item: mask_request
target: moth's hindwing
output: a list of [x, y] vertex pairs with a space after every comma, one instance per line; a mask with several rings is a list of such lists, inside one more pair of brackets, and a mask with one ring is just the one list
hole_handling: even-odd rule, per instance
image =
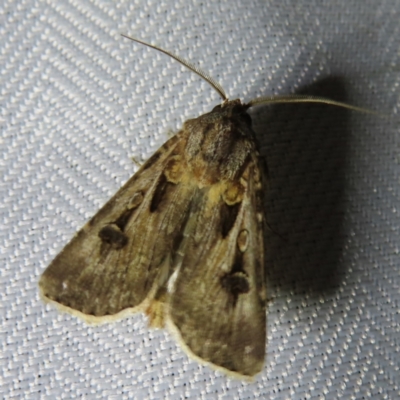
[[101, 321], [124, 312], [147, 311], [152, 325], [163, 326], [165, 322], [178, 337], [183, 347], [189, 354], [226, 372], [242, 377], [251, 377], [261, 370], [264, 362], [266, 329], [262, 183], [257, 150], [249, 116], [238, 99], [216, 107], [213, 111], [185, 123], [181, 131], [157, 151], [143, 166], [85, 226], [53, 261], [43, 274], [40, 281], [41, 292], [44, 297], [59, 304], [65, 309], [90, 321]]

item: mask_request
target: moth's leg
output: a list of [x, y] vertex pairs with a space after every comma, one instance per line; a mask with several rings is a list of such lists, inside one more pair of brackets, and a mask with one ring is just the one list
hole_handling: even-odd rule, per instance
[[132, 155], [131, 159], [134, 164], [139, 168], [142, 168], [140, 167], [144, 164], [143, 163], [139, 161], [134, 157]]

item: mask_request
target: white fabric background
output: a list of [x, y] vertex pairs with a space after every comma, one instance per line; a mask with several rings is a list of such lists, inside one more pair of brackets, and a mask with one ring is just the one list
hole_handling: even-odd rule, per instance
[[[0, 348], [0, 395], [6, 399], [66, 398], [108, 399], [259, 398], [394, 399], [400, 397], [400, 214], [399, 154], [400, 0], [294, 1], [127, 1], [73, 0], [69, 1], [9, 0], [0, 4], [0, 59], [1, 189]], [[390, 114], [386, 119], [321, 105], [283, 105], [253, 109], [252, 114], [262, 153], [268, 161], [270, 179], [265, 208], [270, 226], [283, 237], [267, 231], [267, 267], [269, 295], [266, 367], [252, 385], [232, 380], [187, 358], [167, 332], [148, 330], [145, 316], [139, 315], [111, 324], [93, 328], [40, 302], [37, 285], [40, 274], [71, 237], [137, 169], [130, 157], [145, 161], [186, 119], [207, 112], [220, 101], [214, 91], [197, 77], [163, 55], [120, 38], [119, 33], [130, 34], [164, 47], [201, 66], [220, 82], [232, 99], [238, 97], [246, 101], [261, 95], [296, 93], [316, 94]]]

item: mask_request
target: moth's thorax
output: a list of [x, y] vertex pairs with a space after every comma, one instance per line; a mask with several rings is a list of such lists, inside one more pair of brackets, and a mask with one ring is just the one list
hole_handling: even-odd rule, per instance
[[182, 132], [186, 139], [185, 157], [188, 168], [201, 185], [210, 185], [223, 180], [234, 180], [240, 172], [250, 152], [254, 150], [254, 135], [251, 125], [251, 119], [246, 111], [248, 107], [236, 99], [217, 106], [210, 112], [199, 117], [185, 122]]

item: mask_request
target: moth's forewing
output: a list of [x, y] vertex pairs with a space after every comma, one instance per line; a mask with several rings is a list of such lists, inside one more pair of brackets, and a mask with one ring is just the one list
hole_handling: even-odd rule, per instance
[[[265, 351], [266, 325], [262, 222], [257, 215], [259, 199], [254, 187], [257, 183], [254, 179], [256, 165], [252, 161], [245, 172], [249, 172], [244, 194], [236, 209], [232, 206], [231, 215], [224, 215], [223, 209], [226, 205], [221, 194], [220, 202], [205, 193], [196, 220], [196, 225], [187, 244], [181, 266], [172, 291], [169, 306], [170, 323], [179, 331], [181, 339], [192, 353], [203, 360], [227, 370], [243, 375], [253, 376], [263, 368]], [[225, 237], [220, 237], [225, 222], [223, 218], [229, 218], [236, 213], [234, 222]]]
[[39, 283], [42, 296], [46, 299], [57, 303], [70, 313], [76, 314], [91, 322], [99, 322], [127, 309], [131, 312], [142, 310], [151, 296], [168, 276], [162, 274], [163, 266], [174, 247], [174, 243], [181, 230], [190, 201], [190, 187], [171, 183], [165, 179], [165, 173], [174, 168], [174, 157], [182, 151], [179, 147], [179, 133], [165, 143], [92, 219], [83, 227], [52, 262], [44, 272]]

